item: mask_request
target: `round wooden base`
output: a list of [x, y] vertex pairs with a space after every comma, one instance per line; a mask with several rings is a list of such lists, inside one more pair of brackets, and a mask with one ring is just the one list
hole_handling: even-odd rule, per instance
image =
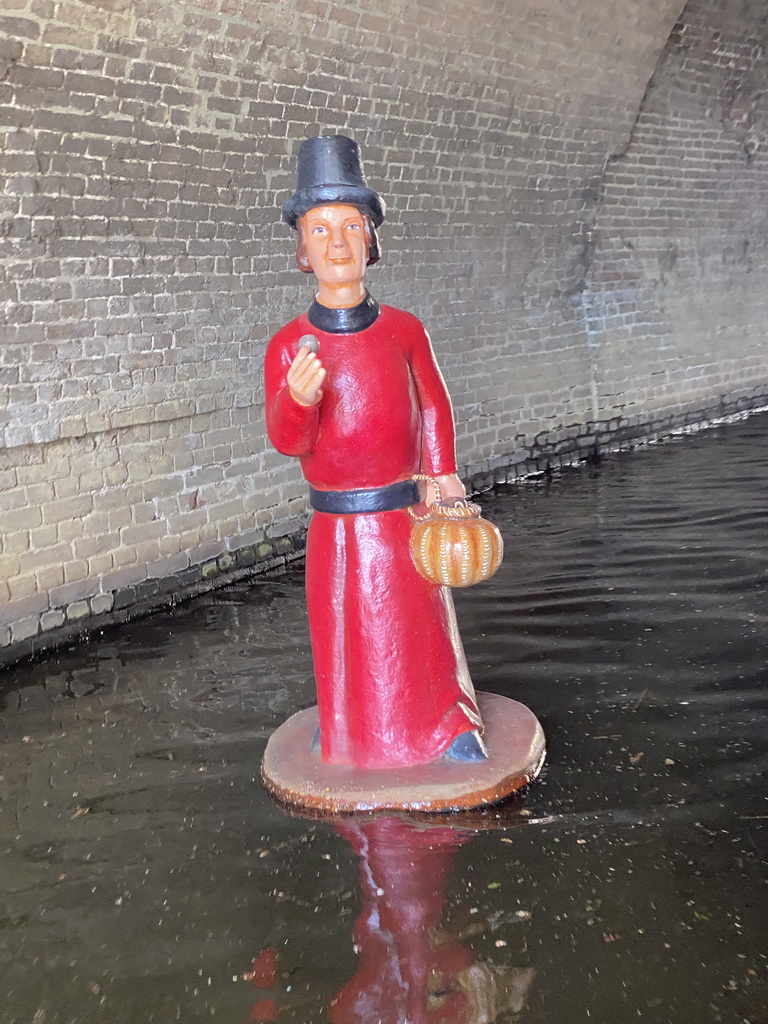
[[262, 765], [262, 775], [266, 788], [279, 800], [289, 805], [334, 813], [382, 810], [400, 810], [445, 812], [478, 807], [497, 802], [532, 781], [540, 772], [545, 756], [545, 742], [542, 728], [533, 713], [519, 702], [494, 694], [479, 693], [477, 697], [484, 724], [489, 756], [484, 762], [468, 763], [441, 760], [429, 764], [397, 769], [363, 769], [323, 763], [310, 747], [317, 724], [317, 711], [314, 706], [297, 713], [280, 726], [268, 741]]

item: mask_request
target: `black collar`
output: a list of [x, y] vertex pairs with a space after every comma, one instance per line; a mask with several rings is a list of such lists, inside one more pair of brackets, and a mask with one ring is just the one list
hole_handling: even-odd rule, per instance
[[379, 316], [380, 306], [366, 290], [365, 298], [354, 307], [342, 308], [332, 308], [321, 305], [315, 298], [308, 312], [308, 318], [312, 326], [326, 333], [347, 334], [360, 332], [371, 326]]

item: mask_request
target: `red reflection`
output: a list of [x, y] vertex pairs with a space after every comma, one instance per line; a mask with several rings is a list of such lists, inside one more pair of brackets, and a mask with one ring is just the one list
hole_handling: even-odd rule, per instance
[[274, 987], [276, 983], [277, 961], [277, 957], [275, 951], [270, 947], [266, 947], [252, 962], [251, 982], [254, 986], [261, 989]]
[[250, 1016], [251, 1020], [259, 1022], [269, 1022], [278, 1020], [279, 1012], [277, 1005], [274, 999], [270, 998], [257, 1001], [252, 1007]]
[[355, 821], [337, 823], [336, 828], [352, 846], [360, 860], [362, 910], [352, 933], [360, 958], [360, 968], [330, 1004], [329, 1011], [333, 1024], [366, 1024], [380, 1020], [382, 1024], [417, 1024], [465, 1021], [466, 999], [456, 981], [458, 974], [472, 964], [473, 956], [467, 948], [456, 943], [435, 949], [432, 932], [440, 923], [445, 901], [444, 890], [456, 850], [468, 838], [450, 827], [430, 827], [422, 830], [397, 818], [381, 818], [362, 823]]
[[[521, 1013], [534, 973], [533, 969], [498, 966], [479, 961], [460, 934], [453, 935], [440, 928], [445, 902], [445, 889], [457, 849], [469, 839], [469, 834], [447, 826], [431, 825], [421, 826], [393, 817], [335, 822], [335, 828], [348, 841], [359, 858], [362, 910], [353, 930], [353, 939], [360, 961], [356, 972], [331, 1001], [327, 1011], [332, 1024], [489, 1024]], [[267, 947], [253, 962], [252, 984], [261, 989], [274, 988], [277, 982], [277, 959], [273, 950]], [[250, 1019], [265, 1022], [279, 1019], [278, 1007], [284, 1010], [286, 1020], [294, 1014], [287, 992], [255, 1003]], [[471, 932], [483, 931], [481, 920]]]

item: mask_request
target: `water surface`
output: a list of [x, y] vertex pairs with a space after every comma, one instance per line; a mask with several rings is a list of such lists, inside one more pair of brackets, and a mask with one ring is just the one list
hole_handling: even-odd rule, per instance
[[508, 558], [493, 581], [454, 595], [475, 686], [522, 700], [539, 715], [548, 737], [548, 767], [523, 800], [477, 816], [452, 816], [429, 823], [393, 817], [314, 821], [291, 816], [269, 801], [257, 771], [267, 737], [286, 716], [312, 702], [313, 687], [301, 568], [239, 585], [4, 673], [0, 717], [1, 1024], [130, 1024], [199, 1020], [416, 1024], [479, 1024], [493, 1021], [682, 1024], [768, 1024], [768, 797], [766, 519], [768, 416], [756, 418], [568, 472], [551, 482], [504, 489], [482, 502], [504, 535]]

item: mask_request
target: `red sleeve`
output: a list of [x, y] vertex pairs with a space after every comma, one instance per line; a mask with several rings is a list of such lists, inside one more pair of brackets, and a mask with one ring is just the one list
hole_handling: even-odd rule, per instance
[[291, 394], [285, 378], [294, 358], [284, 329], [274, 336], [268, 345], [265, 361], [265, 404], [267, 431], [273, 446], [284, 455], [299, 456], [309, 453], [313, 448], [318, 432], [320, 403], [310, 407], [299, 404]]
[[411, 368], [418, 394], [422, 418], [421, 472], [434, 476], [456, 473], [455, 434], [452, 405], [443, 377], [437, 365], [429, 335], [419, 321], [414, 318], [416, 327], [414, 331], [410, 360]]

